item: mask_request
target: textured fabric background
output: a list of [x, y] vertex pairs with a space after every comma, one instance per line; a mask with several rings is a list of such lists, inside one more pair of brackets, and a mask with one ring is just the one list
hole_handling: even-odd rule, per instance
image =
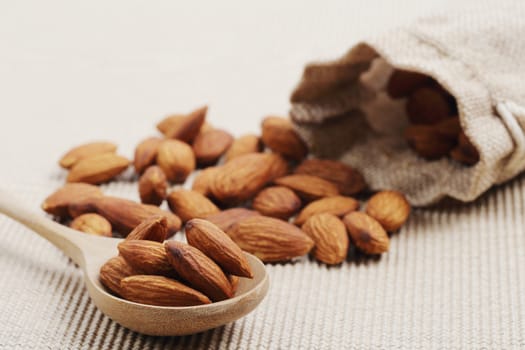
[[[37, 210], [43, 197], [64, 182], [64, 175], [55, 162], [66, 148], [89, 139], [110, 139], [119, 143], [121, 153], [130, 156], [137, 141], [154, 132], [153, 124], [166, 113], [184, 111], [205, 102], [211, 103], [210, 122], [239, 134], [257, 130], [261, 115], [288, 111], [288, 97], [307, 61], [337, 57], [358, 40], [429, 11], [451, 6], [456, 1], [339, 1], [307, 4], [303, 1], [268, 1], [248, 5], [240, 1], [174, 3], [165, 2], [94, 1], [79, 3], [55, 0], [44, 2], [22, 0], [0, 3], [0, 185]], [[342, 267], [329, 268], [306, 259], [294, 264], [268, 266], [272, 286], [266, 299], [255, 312], [232, 324], [195, 336], [166, 338], [145, 337], [120, 327], [99, 313], [89, 301], [79, 270], [53, 246], [18, 224], [0, 215], [0, 349], [99, 349], [110, 348], [143, 349], [182, 348], [257, 349], [376, 349], [395, 348], [418, 349], [504, 349], [525, 348], [525, 233], [525, 178], [521, 176], [509, 184], [492, 190], [470, 206], [447, 202], [435, 208], [416, 210], [407, 226], [392, 239], [390, 252], [376, 262], [353, 256]], [[134, 184], [124, 181], [103, 187], [107, 193], [138, 199]], [[471, 0], [465, 6], [479, 3]]]

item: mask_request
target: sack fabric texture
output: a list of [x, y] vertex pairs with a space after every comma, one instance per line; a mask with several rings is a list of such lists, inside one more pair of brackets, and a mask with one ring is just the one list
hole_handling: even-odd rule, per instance
[[[462, 201], [473, 201], [493, 185], [507, 181], [525, 169], [525, 21], [524, 6], [517, 1], [499, 6], [482, 6], [468, 13], [446, 14], [423, 18], [413, 24], [365, 41], [353, 47], [342, 57], [332, 62], [311, 64], [305, 68], [302, 79], [292, 95], [292, 117], [298, 130], [314, 152], [319, 156], [337, 158], [361, 170], [373, 190], [389, 188], [405, 192], [413, 205], [429, 205], [448, 195]], [[403, 137], [403, 130], [407, 123], [399, 104], [387, 99], [383, 88], [392, 71], [391, 67], [423, 73], [431, 76], [456, 98], [461, 126], [480, 154], [480, 161], [470, 168], [448, 158], [432, 161], [421, 159], [408, 147]]]

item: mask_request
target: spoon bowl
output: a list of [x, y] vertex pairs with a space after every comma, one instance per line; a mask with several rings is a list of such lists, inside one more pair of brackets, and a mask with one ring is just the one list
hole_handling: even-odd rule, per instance
[[181, 307], [166, 307], [141, 304], [125, 300], [108, 293], [99, 280], [100, 267], [108, 260], [118, 254], [117, 246], [121, 239], [93, 236], [68, 228], [29, 210], [15, 200], [7, 194], [0, 191], [0, 212], [16, 220], [35, 231], [55, 245], [74, 261], [83, 270], [86, 287], [93, 302], [102, 313], [121, 325], [132, 330], [143, 334], [159, 336], [177, 336], [197, 333], [232, 322], [244, 316], [256, 308], [266, 295], [269, 287], [269, 279], [263, 263], [253, 255], [245, 253], [254, 275], [254, 279], [240, 278], [236, 294], [233, 298], [222, 301], [204, 305]]

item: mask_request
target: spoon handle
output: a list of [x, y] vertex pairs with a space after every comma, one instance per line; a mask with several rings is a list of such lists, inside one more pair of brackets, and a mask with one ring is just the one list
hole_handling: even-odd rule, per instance
[[81, 233], [65, 227], [29, 209], [13, 196], [0, 188], [0, 212], [26, 226], [34, 231], [49, 241], [60, 249], [78, 265], [83, 267], [85, 263], [82, 248], [89, 244], [85, 236]]

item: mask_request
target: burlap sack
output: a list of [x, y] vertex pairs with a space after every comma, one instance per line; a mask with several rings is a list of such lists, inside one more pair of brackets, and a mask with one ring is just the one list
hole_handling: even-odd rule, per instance
[[[291, 116], [298, 130], [316, 154], [323, 157], [335, 157], [361, 170], [372, 189], [397, 189], [406, 193], [413, 205], [428, 205], [447, 195], [462, 201], [472, 201], [493, 185], [509, 180], [525, 168], [525, 14], [523, 2], [514, 1], [492, 7], [488, 6], [454, 15], [446, 14], [424, 18], [407, 27], [398, 29], [356, 45], [340, 59], [328, 63], [312, 64], [305, 68], [302, 79], [292, 96]], [[467, 167], [447, 158], [434, 161], [427, 161], [418, 157], [407, 145], [402, 135], [407, 122], [402, 105], [387, 98], [383, 90], [392, 67], [424, 73], [433, 77], [457, 99], [461, 126], [480, 153], [480, 161], [475, 166]]]

